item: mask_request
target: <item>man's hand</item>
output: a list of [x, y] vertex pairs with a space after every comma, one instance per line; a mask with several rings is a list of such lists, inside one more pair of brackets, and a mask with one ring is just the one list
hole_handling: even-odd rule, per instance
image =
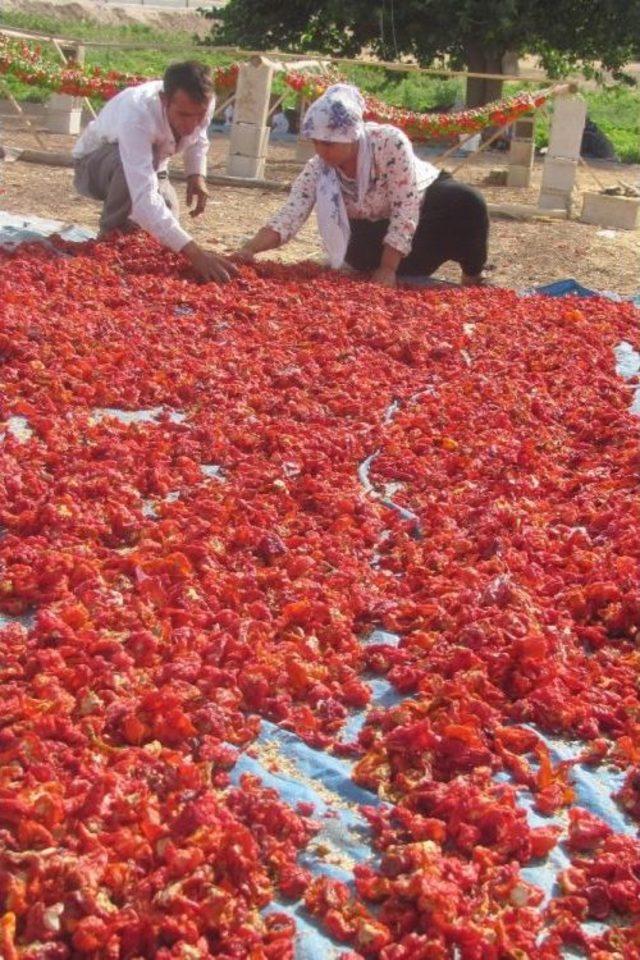
[[195, 200], [196, 204], [193, 210], [190, 210], [190, 217], [196, 217], [202, 214], [205, 209], [209, 195], [209, 193], [204, 176], [197, 174], [188, 176], [187, 180], [186, 199], [187, 207], [190, 208]]
[[371, 280], [378, 285], [389, 288], [395, 288], [397, 285], [397, 280], [396, 271], [380, 266], [372, 275]]
[[199, 276], [206, 281], [213, 281], [221, 283], [226, 283], [233, 277], [238, 275], [238, 270], [230, 260], [202, 248], [194, 241], [190, 241], [181, 251], [188, 259]]

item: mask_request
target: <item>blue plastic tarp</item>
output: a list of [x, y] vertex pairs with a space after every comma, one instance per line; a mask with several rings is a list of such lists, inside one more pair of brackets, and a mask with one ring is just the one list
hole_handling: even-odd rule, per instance
[[95, 238], [95, 233], [88, 228], [71, 223], [28, 216], [16, 215], [0, 211], [0, 246], [10, 250], [25, 242], [37, 242], [47, 244], [49, 236], [57, 234], [67, 241], [82, 242]]

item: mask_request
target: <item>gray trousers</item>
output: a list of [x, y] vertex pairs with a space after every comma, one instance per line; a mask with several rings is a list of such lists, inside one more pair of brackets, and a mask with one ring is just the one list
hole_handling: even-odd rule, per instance
[[[78, 193], [88, 198], [103, 201], [103, 207], [99, 223], [101, 235], [116, 228], [130, 229], [134, 226], [130, 218], [132, 204], [117, 143], [107, 143], [88, 154], [74, 161], [74, 186]], [[177, 218], [179, 211], [177, 195], [168, 178], [161, 176], [158, 181], [158, 190], [167, 205]]]

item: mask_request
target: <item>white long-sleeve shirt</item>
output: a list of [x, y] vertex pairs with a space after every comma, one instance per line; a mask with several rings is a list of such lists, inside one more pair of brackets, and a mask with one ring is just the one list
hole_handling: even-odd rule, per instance
[[185, 173], [205, 175], [209, 145], [207, 131], [215, 105], [213, 99], [204, 122], [191, 134], [176, 142], [159, 95], [162, 88], [162, 80], [154, 80], [122, 91], [106, 103], [96, 119], [89, 124], [74, 146], [73, 155], [76, 159], [84, 157], [106, 143], [117, 143], [132, 203], [131, 219], [173, 251], [181, 250], [192, 238], [181, 226], [158, 192], [157, 172], [166, 170], [169, 158], [179, 153], [183, 154]]
[[[390, 220], [385, 242], [406, 256], [410, 251], [419, 220], [421, 204], [427, 187], [438, 178], [439, 170], [415, 155], [410, 141], [402, 131], [395, 127], [370, 122], [365, 125], [372, 151], [372, 164], [370, 185], [359, 205], [347, 181], [342, 177], [342, 194], [349, 219]], [[311, 213], [315, 204], [317, 181], [322, 169], [322, 161], [317, 155], [309, 160], [293, 184], [288, 199], [280, 210], [266, 224], [279, 233], [282, 243], [292, 238], [300, 229]]]

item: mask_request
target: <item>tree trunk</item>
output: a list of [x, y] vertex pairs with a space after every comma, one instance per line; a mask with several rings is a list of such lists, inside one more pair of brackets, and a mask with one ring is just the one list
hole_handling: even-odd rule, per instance
[[[465, 44], [465, 57], [467, 69], [471, 72], [476, 73], [503, 74], [502, 61], [505, 51], [498, 51], [483, 46], [482, 44], [471, 41]], [[492, 101], [501, 99], [503, 84], [502, 80], [467, 78], [466, 101], [467, 108], [473, 108], [482, 106]]]

